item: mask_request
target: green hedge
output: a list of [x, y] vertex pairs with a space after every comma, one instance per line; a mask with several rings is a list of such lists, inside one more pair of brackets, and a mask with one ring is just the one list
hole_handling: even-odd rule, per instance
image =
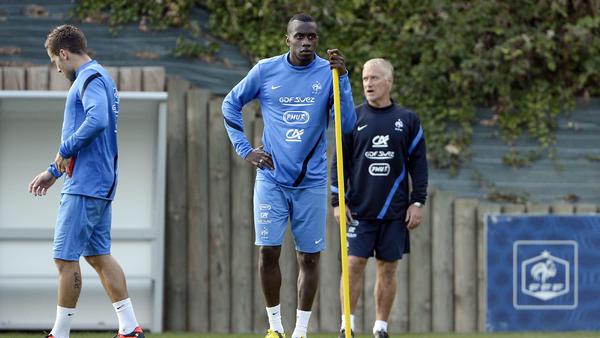
[[[403, 105], [411, 108], [419, 114], [426, 132], [430, 157], [435, 165], [455, 169], [469, 153], [469, 144], [475, 119], [475, 107], [491, 107], [501, 128], [501, 137], [511, 144], [525, 133], [539, 141], [541, 148], [553, 155], [555, 117], [573, 108], [575, 96], [598, 96], [600, 91], [600, 0], [579, 1], [575, 0], [503, 1], [490, 0], [472, 1], [378, 1], [356, 0], [340, 1], [272, 0], [203, 0], [199, 2], [211, 12], [210, 25], [212, 33], [238, 45], [256, 60], [286, 51], [284, 37], [287, 21], [294, 13], [303, 12], [311, 14], [319, 24], [319, 51], [322, 56], [326, 48], [339, 48], [346, 57], [356, 98], [362, 101], [361, 66], [368, 58], [383, 57], [391, 61], [395, 68], [394, 98]], [[176, 3], [184, 16], [194, 0], [164, 0], [160, 2], [138, 2], [160, 7], [164, 17], [171, 3]], [[85, 0], [81, 3], [110, 3], [115, 1]], [[146, 8], [147, 15], [157, 12]], [[162, 22], [159, 17], [150, 21]]]

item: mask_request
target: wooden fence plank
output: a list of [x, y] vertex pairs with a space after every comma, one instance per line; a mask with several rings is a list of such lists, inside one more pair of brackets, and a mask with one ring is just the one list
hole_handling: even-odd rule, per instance
[[3, 90], [3, 69], [4, 68], [0, 67], [0, 90]]
[[71, 83], [63, 74], [58, 72], [55, 67], [51, 67], [49, 71], [49, 90], [54, 91], [66, 91], [70, 89]]
[[521, 204], [506, 204], [502, 206], [502, 212], [506, 214], [523, 214], [525, 211], [525, 205]]
[[210, 315], [208, 306], [209, 292], [209, 260], [210, 254], [208, 250], [209, 227], [208, 206], [209, 196], [208, 192], [209, 182], [208, 177], [209, 173], [208, 166], [209, 161], [208, 154], [208, 102], [211, 95], [208, 91], [194, 89], [187, 92], [187, 145], [188, 177], [188, 207], [187, 212], [189, 229], [187, 238], [188, 242], [188, 316], [189, 330], [196, 332], [209, 332]]
[[478, 274], [477, 279], [478, 283], [477, 287], [478, 303], [478, 320], [477, 318], [479, 332], [486, 332], [487, 298], [487, 259], [485, 219], [486, 216], [492, 214], [499, 214], [501, 211], [501, 205], [497, 204], [483, 204], [479, 203], [477, 210], [477, 220], [478, 224], [477, 229], [477, 252]]
[[411, 251], [410, 255], [406, 257], [408, 265], [408, 280], [409, 284], [408, 289], [408, 306], [406, 307], [408, 311], [408, 327], [411, 332], [430, 332], [432, 327], [431, 305], [432, 257], [432, 244], [431, 240], [432, 226], [433, 194], [430, 190], [428, 200], [423, 209], [421, 225], [417, 229], [410, 231], [410, 243]]
[[231, 154], [231, 145], [225, 130], [221, 108], [223, 98], [212, 98], [209, 103], [209, 224], [210, 280], [210, 331], [218, 333], [230, 333], [231, 305], [231, 219], [230, 180], [231, 170], [230, 166]]
[[119, 72], [119, 91], [141, 91], [142, 87], [142, 69], [139, 67], [120, 67]]
[[594, 214], [598, 213], [598, 208], [595, 204], [587, 203], [581, 203], [576, 205], [575, 206], [575, 213], [578, 214]]
[[545, 215], [550, 213], [550, 205], [545, 203], [530, 203], [526, 205], [526, 209], [528, 214], [536, 214]]
[[166, 283], [165, 308], [165, 330], [183, 331], [187, 329], [187, 214], [187, 192], [186, 137], [186, 92], [189, 86], [187, 81], [177, 78], [169, 78], [169, 85], [167, 128], [167, 200], [165, 253], [166, 257], [165, 264]]
[[[409, 259], [410, 256], [404, 256], [399, 262], [397, 275], [398, 281], [396, 297], [390, 314], [388, 331], [393, 335], [396, 333], [403, 333], [408, 332], [409, 328]], [[429, 311], [430, 315], [430, 304], [427, 304]], [[426, 278], [430, 279], [430, 275]]]
[[455, 332], [473, 332], [477, 330], [477, 230], [476, 211], [479, 200], [471, 199], [456, 199], [454, 206], [454, 294]]
[[453, 331], [454, 316], [453, 283], [453, 208], [452, 208], [454, 197], [451, 193], [437, 190], [433, 197], [432, 232], [432, 276], [435, 276], [432, 281], [432, 330], [435, 332], [449, 332]]
[[3, 67], [3, 83], [4, 81], [3, 90], [25, 90], [26, 88], [25, 73], [25, 69], [22, 67]]
[[[266, 313], [264, 296], [262, 290], [258, 264], [259, 258], [259, 252], [258, 247], [255, 246], [253, 253], [253, 280], [254, 290], [253, 332], [264, 334], [269, 327], [267, 314]], [[263, 127], [264, 127], [262, 118], [255, 118], [253, 124], [253, 146], [256, 147], [260, 145], [263, 133]], [[254, 177], [256, 172], [254, 171]]]
[[[113, 80], [116, 85], [118, 86], [119, 84], [119, 67], [105, 67], [106, 70]], [[121, 90], [120, 88], [117, 89]]]
[[49, 70], [48, 66], [31, 66], [26, 68], [26, 76], [27, 90], [43, 90], [45, 91], [49, 89]]
[[[232, 148], [231, 155], [231, 186], [232, 234], [231, 238], [232, 252], [232, 290], [231, 294], [232, 300], [231, 316], [232, 333], [252, 332], [252, 318], [249, 314], [253, 311], [253, 267], [254, 233], [253, 210], [253, 188], [254, 184], [253, 173], [254, 167], [238, 156]], [[252, 138], [255, 111], [250, 107], [245, 107], [244, 112], [244, 126], [248, 139]]]
[[560, 215], [569, 215], [573, 214], [574, 210], [574, 208], [573, 204], [566, 203], [562, 202], [551, 203], [551, 210], [553, 214]]
[[143, 91], [157, 91], [159, 92], [164, 91], [165, 85], [165, 81], [166, 73], [164, 67], [142, 67], [142, 85]]
[[370, 258], [365, 269], [364, 278], [364, 282], [363, 297], [364, 303], [363, 312], [364, 310], [363, 318], [364, 332], [368, 333], [372, 331], [372, 328], [375, 321], [375, 298], [374, 291], [375, 293], [376, 273], [376, 261], [374, 258]]

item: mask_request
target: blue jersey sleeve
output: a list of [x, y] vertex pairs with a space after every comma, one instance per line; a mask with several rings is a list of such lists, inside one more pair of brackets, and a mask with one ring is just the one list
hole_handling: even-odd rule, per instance
[[250, 71], [245, 78], [240, 81], [229, 93], [224, 100], [222, 106], [222, 110], [224, 118], [225, 127], [236, 152], [240, 157], [245, 158], [252, 151], [252, 147], [244, 132], [243, 125], [242, 109], [245, 104], [257, 98], [260, 92], [261, 83], [260, 68], [258, 63]]
[[[348, 73], [339, 76], [340, 92], [340, 104], [342, 124], [342, 132], [345, 134], [352, 132], [356, 122], [356, 116], [353, 99]], [[332, 102], [331, 113], [331, 117], [332, 121], [335, 121], [334, 117], [333, 96], [333, 89], [330, 96], [330, 102]]]
[[81, 99], [85, 114], [85, 119], [78, 129], [68, 138], [62, 142], [59, 151], [60, 155], [64, 158], [69, 158], [73, 156], [82, 148], [88, 145], [107, 127], [109, 122], [108, 117], [108, 104], [106, 93], [103, 82], [99, 79], [92, 79], [83, 93]]

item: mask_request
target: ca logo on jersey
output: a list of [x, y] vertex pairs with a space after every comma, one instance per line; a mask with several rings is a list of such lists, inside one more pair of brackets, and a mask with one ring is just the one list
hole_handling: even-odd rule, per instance
[[301, 136], [303, 135], [304, 131], [304, 129], [288, 129], [288, 130], [286, 133], [286, 141], [289, 142], [301, 142]]
[[387, 148], [388, 146], [389, 135], [376, 135], [372, 140], [372, 146], [375, 148]]

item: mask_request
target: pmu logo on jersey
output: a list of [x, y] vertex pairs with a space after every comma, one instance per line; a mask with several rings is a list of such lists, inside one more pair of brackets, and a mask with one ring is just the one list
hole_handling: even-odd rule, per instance
[[304, 131], [304, 129], [288, 129], [288, 131], [286, 133], [286, 139], [284, 139], [288, 142], [301, 142], [301, 136], [303, 135]]
[[375, 176], [388, 176], [390, 172], [390, 165], [387, 163], [374, 163], [370, 165], [368, 170], [369, 170], [370, 175]]
[[526, 241], [516, 241], [513, 247], [513, 304], [516, 309], [572, 309], [577, 307], [578, 291], [578, 247], [577, 242], [568, 240], [561, 241], [553, 240], [528, 240]]
[[375, 148], [387, 148], [388, 146], [389, 135], [376, 135], [372, 140], [372, 146]]
[[402, 120], [400, 119], [398, 119], [395, 123], [395, 130], [398, 131], [403, 131], [404, 124]]
[[308, 112], [304, 111], [286, 111], [283, 115], [283, 121], [288, 124], [292, 125], [307, 124], [310, 119], [310, 115]]
[[376, 151], [366, 151], [365, 153], [365, 157], [372, 160], [379, 160], [392, 159], [395, 157], [395, 153], [396, 152], [392, 151], [374, 150]]
[[312, 85], [312, 94], [316, 95], [320, 94], [322, 90], [322, 86], [320, 82], [319, 81], [315, 81]]

